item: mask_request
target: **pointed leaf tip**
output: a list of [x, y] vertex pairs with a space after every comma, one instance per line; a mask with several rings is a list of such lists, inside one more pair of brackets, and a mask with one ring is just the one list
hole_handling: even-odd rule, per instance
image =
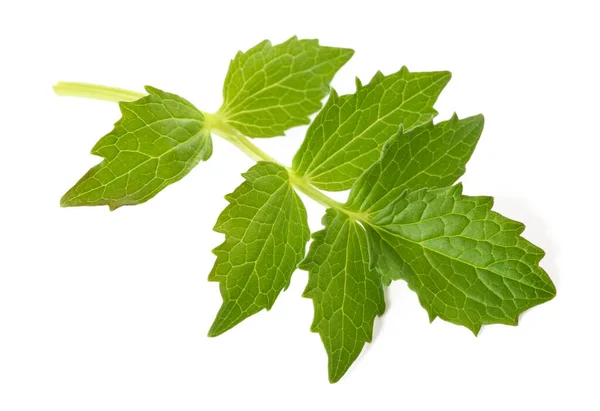
[[361, 80], [360, 81], [359, 77], [356, 77], [355, 79], [356, 91], [359, 91], [363, 86]]

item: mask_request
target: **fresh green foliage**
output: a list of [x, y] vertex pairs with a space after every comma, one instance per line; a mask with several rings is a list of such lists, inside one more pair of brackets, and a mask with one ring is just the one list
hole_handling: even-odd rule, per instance
[[406, 131], [429, 121], [438, 113], [432, 107], [451, 76], [449, 72], [410, 73], [404, 66], [400, 71], [388, 76], [378, 72], [367, 86], [363, 87], [357, 78], [357, 93], [338, 97], [334, 91], [325, 106], [309, 127], [305, 140], [293, 161], [293, 169], [313, 186], [330, 191], [347, 190], [362, 173], [377, 160], [385, 142], [397, 133], [401, 125]]
[[124, 205], [133, 205], [145, 202], [154, 196], [165, 187], [181, 179], [202, 160], [206, 160], [212, 155], [212, 139], [205, 127], [204, 115], [186, 100], [176, 95], [150, 87], [145, 87], [149, 95], [135, 101], [119, 103], [122, 116], [111, 132], [99, 140], [92, 150], [92, 154], [104, 157], [103, 161], [89, 170], [62, 198], [61, 206], [78, 206], [108, 205], [113, 210]]
[[[492, 211], [493, 198], [462, 195], [462, 184], [457, 184], [484, 128], [482, 115], [433, 123], [434, 103], [451, 76], [448, 72], [410, 73], [406, 68], [387, 76], [378, 72], [366, 87], [357, 80], [356, 93], [339, 97], [333, 90], [325, 106], [312, 123], [290, 169], [256, 147], [247, 137], [274, 137], [291, 127], [308, 123], [308, 116], [320, 108], [333, 76], [352, 55], [352, 50], [320, 46], [317, 41], [293, 38], [274, 47], [267, 41], [235, 56], [225, 80], [223, 105], [215, 115], [202, 112], [180, 97], [147, 86], [145, 96], [132, 91], [75, 83], [60, 83], [54, 87], [57, 94], [89, 97], [120, 102], [123, 116], [112, 131], [98, 142], [91, 153], [104, 157], [103, 162], [93, 168], [62, 198], [62, 206], [107, 205], [113, 210], [123, 205], [142, 203], [187, 174], [199, 161], [212, 156], [212, 135], [219, 135], [259, 162], [243, 175], [246, 180], [226, 198], [230, 202], [218, 219], [214, 230], [225, 235], [225, 241], [213, 251], [217, 258], [208, 280], [219, 282], [223, 303], [208, 334], [216, 337], [261, 310], [271, 308], [282, 290], [286, 289], [297, 266], [308, 272], [309, 280], [304, 295], [314, 301], [314, 319], [311, 330], [320, 334], [328, 356], [329, 381], [336, 382], [343, 376], [373, 336], [374, 320], [385, 312], [385, 286], [402, 279], [416, 292], [431, 321], [437, 317], [467, 327], [477, 335], [482, 325], [496, 323], [517, 325], [519, 313], [555, 297], [555, 286], [539, 264], [544, 252], [520, 236], [525, 226]], [[324, 229], [313, 234], [313, 241], [305, 257], [306, 245], [310, 235], [305, 208], [297, 191], [325, 206]], [[351, 190], [345, 205], [318, 190]]]
[[309, 281], [303, 296], [313, 299], [315, 313], [311, 330], [320, 334], [329, 358], [329, 379], [332, 383], [339, 380], [358, 356], [366, 342], [372, 342], [374, 317], [383, 315], [385, 308], [383, 288], [378, 272], [369, 268], [369, 262], [366, 232], [358, 222], [352, 220], [345, 214], [333, 209], [328, 209], [323, 221], [325, 229], [314, 234], [310, 250], [305, 260], [300, 263], [299, 268], [309, 271]]
[[321, 100], [329, 91], [329, 85], [334, 75], [353, 56], [353, 50], [320, 46], [318, 40], [301, 40], [293, 37], [284, 43], [274, 46], [267, 40], [262, 42], [245, 53], [239, 52], [230, 64], [223, 90], [223, 104], [218, 113], [227, 123], [249, 137], [270, 137], [282, 135], [287, 128], [309, 123], [309, 115], [321, 108]]
[[434, 126], [431, 122], [419, 128], [406, 132], [401, 131], [389, 141], [380, 160], [370, 167], [353, 186], [348, 202], [349, 208], [370, 214], [382, 208], [407, 190], [412, 191], [425, 187], [432, 189], [450, 186], [464, 173], [466, 164], [469, 159], [482, 132], [484, 121], [483, 116], [479, 115], [461, 120], [455, 114], [450, 121], [441, 122]]
[[225, 242], [213, 250], [217, 258], [208, 280], [220, 282], [220, 287], [224, 302], [209, 332], [210, 337], [219, 335], [250, 316], [265, 308], [270, 309], [281, 291], [287, 288], [298, 263], [305, 256], [305, 247], [310, 235], [305, 208], [299, 197], [291, 186], [287, 170], [279, 165], [267, 162], [259, 162], [244, 174], [246, 181], [226, 198], [230, 203], [219, 217], [214, 230], [225, 235]]
[[[387, 260], [379, 271], [381, 275], [391, 279], [404, 279], [417, 294], [431, 321], [437, 317], [467, 327], [477, 335], [482, 325], [496, 323], [517, 325], [519, 314], [531, 307], [552, 299], [556, 291], [549, 277], [538, 264], [544, 255], [543, 251], [520, 236], [525, 228], [523, 224], [513, 221], [491, 210], [493, 199], [489, 197], [470, 197], [462, 194], [461, 184], [451, 187], [432, 190], [423, 189], [409, 193], [405, 192], [374, 216], [369, 223], [369, 242], [371, 246], [372, 264], [377, 267], [380, 260]], [[386, 270], [390, 266], [398, 268], [394, 270]]]

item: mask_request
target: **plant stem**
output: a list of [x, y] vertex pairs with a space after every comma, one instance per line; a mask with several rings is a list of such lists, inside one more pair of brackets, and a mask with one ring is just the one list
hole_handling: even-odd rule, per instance
[[132, 101], [143, 97], [148, 94], [116, 88], [90, 84], [71, 82], [59, 82], [53, 87], [55, 94], [62, 96], [68, 96], [88, 98], [113, 102], [126, 101]]
[[[207, 126], [212, 133], [230, 142], [255, 161], [266, 161], [275, 163], [283, 167], [289, 172], [290, 182], [296, 189], [323, 206], [333, 208], [346, 214], [351, 218], [357, 220], [364, 220], [363, 216], [346, 209], [344, 205], [329, 197], [315, 187], [288, 167], [283, 165], [251, 142], [248, 138], [232, 127], [227, 124], [217, 115], [203, 112]], [[87, 98], [113, 102], [132, 101], [142, 98], [148, 94], [116, 88], [83, 83], [59, 82], [53, 88], [57, 95]]]
[[221, 120], [221, 119], [218, 115], [203, 112], [207, 126], [211, 133], [215, 134], [238, 147], [243, 152], [255, 161], [269, 161], [281, 165], [278, 161], [253, 144], [248, 138]]
[[302, 178], [298, 176], [291, 170], [289, 170], [290, 180], [291, 184], [297, 189], [315, 201], [324, 206], [328, 208], [333, 208], [340, 211], [344, 212], [349, 215], [353, 213], [351, 213], [345, 209], [344, 205], [329, 197]]

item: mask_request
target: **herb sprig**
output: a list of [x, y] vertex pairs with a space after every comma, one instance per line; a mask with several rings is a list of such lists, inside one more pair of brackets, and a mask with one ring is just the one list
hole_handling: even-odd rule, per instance
[[[91, 152], [104, 160], [89, 170], [61, 199], [62, 207], [108, 205], [110, 209], [143, 203], [189, 173], [196, 165], [212, 157], [212, 135], [226, 139], [258, 163], [243, 174], [244, 182], [225, 198], [230, 202], [218, 219], [214, 230], [225, 235], [225, 241], [213, 250], [217, 258], [208, 279], [219, 283], [223, 303], [208, 334], [216, 337], [261, 310], [271, 308], [280, 293], [288, 287], [295, 268], [309, 271], [309, 281], [303, 296], [313, 299], [315, 314], [311, 330], [320, 334], [329, 358], [329, 381], [337, 382], [372, 338], [374, 318], [385, 313], [385, 286], [401, 278], [416, 292], [431, 321], [438, 317], [478, 333], [482, 325], [496, 323], [517, 325], [520, 312], [554, 298], [556, 291], [550, 278], [539, 265], [544, 252], [520, 236], [525, 226], [492, 211], [493, 198], [464, 196], [461, 184], [457, 184], [484, 128], [482, 115], [433, 123], [435, 102], [450, 78], [450, 72], [410, 72], [405, 68], [387, 76], [378, 72], [366, 86], [356, 80], [356, 93], [340, 96], [328, 86], [336, 73], [354, 55], [351, 49], [320, 46], [317, 40], [300, 40], [294, 37], [277, 46], [265, 41], [245, 52], [239, 52], [231, 62], [223, 90], [223, 105], [214, 115], [199, 110], [182, 97], [148, 86], [145, 93], [79, 83], [59, 83], [53, 88], [57, 94], [119, 102], [122, 115], [112, 131], [100, 139]], [[278, 137], [291, 127], [309, 123], [309, 116], [321, 108], [321, 100], [329, 93], [326, 104], [311, 123], [290, 168], [282, 164], [253, 144], [250, 139]], [[310, 237], [306, 211], [298, 191], [326, 207], [322, 230], [314, 233], [308, 254], [305, 249]], [[346, 203], [335, 201], [323, 192], [351, 190]]]

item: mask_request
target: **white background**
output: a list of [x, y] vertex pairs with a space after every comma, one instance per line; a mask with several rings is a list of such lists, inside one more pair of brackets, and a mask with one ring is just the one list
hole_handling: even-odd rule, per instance
[[[118, 1], [5, 1], [0, 7], [0, 180], [0, 410], [330, 410], [508, 410], [556, 409], [598, 410], [599, 357], [598, 316], [600, 231], [599, 204], [600, 147], [598, 125], [600, 15], [595, 1], [412, 2], [243, 1]], [[463, 180], [466, 194], [496, 196], [496, 210], [527, 225], [524, 235], [548, 253], [541, 263], [558, 287], [557, 298], [522, 315], [519, 327], [487, 326], [477, 339], [466, 329], [437, 320], [432, 324], [405, 283], [394, 283], [387, 292], [387, 313], [375, 323], [375, 338], [339, 384], [328, 384], [325, 353], [318, 335], [309, 332], [313, 303], [300, 297], [308, 274], [296, 271], [290, 288], [280, 296], [271, 312], [261, 312], [214, 340], [205, 336], [221, 302], [217, 284], [205, 280], [215, 258], [210, 252], [223, 238], [210, 229], [226, 203], [223, 197], [242, 181], [240, 174], [253, 163], [229, 144], [216, 138], [213, 158], [147, 203], [110, 213], [106, 207], [60, 209], [59, 198], [97, 159], [88, 151], [120, 116], [116, 104], [54, 96], [51, 87], [58, 80], [91, 82], [140, 90], [145, 83], [182, 95], [206, 112], [216, 110], [221, 103], [221, 86], [230, 59], [238, 49], [246, 49], [266, 38], [278, 43], [295, 34], [303, 38], [319, 38], [323, 44], [355, 48], [356, 54], [332, 82], [340, 93], [353, 92], [355, 75], [366, 81], [379, 69], [388, 75], [406, 64], [413, 71], [450, 70], [454, 77], [438, 101], [439, 119], [485, 113], [487, 126]], [[258, 145], [288, 165], [306, 130], [297, 127], [287, 137], [257, 141]], [[322, 208], [307, 200], [311, 228], [319, 229]]]

